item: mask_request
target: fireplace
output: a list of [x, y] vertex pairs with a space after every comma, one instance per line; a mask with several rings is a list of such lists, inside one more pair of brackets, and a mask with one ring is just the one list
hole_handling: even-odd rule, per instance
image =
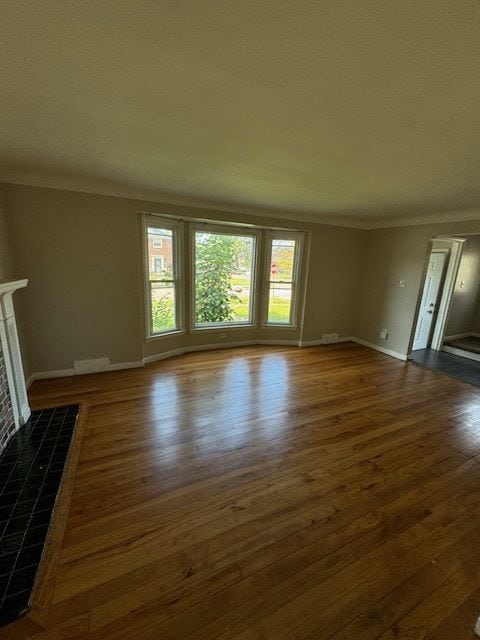
[[3, 351], [0, 344], [0, 454], [16, 428], [15, 425], [8, 382], [6, 371], [5, 362], [3, 355]]
[[0, 454], [10, 438], [20, 426], [26, 423], [30, 415], [23, 368], [19, 343], [12, 295], [17, 289], [25, 287], [29, 281], [25, 279], [7, 282], [0, 282]]

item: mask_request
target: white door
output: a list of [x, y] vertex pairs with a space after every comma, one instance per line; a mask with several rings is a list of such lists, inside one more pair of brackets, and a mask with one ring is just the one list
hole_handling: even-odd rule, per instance
[[436, 316], [436, 311], [438, 303], [440, 290], [442, 283], [446, 258], [447, 253], [435, 253], [431, 252], [429, 259], [429, 263], [418, 317], [413, 345], [413, 350], [428, 348], [433, 326], [432, 327], [433, 320]]

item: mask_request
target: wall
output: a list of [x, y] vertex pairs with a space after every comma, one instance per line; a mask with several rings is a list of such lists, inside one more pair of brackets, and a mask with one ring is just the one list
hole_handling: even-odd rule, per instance
[[[371, 230], [367, 233], [357, 320], [354, 331], [356, 336], [375, 345], [403, 354], [407, 354], [429, 246], [431, 237], [480, 233], [480, 220], [464, 221]], [[384, 327], [389, 333], [388, 341], [380, 339], [379, 334]], [[406, 280], [405, 288], [398, 286], [399, 280]]]
[[447, 323], [445, 335], [449, 336], [474, 332], [476, 329], [476, 318], [479, 305], [480, 281], [480, 236], [472, 236], [467, 238], [463, 250], [461, 260], [453, 294], [449, 317]]
[[5, 190], [0, 183], [0, 281], [6, 280], [10, 277], [12, 268], [12, 263], [10, 247], [10, 240], [7, 228], [7, 219], [5, 195]]
[[[300, 229], [310, 232], [311, 241], [303, 334], [294, 329], [227, 329], [227, 342], [262, 340], [289, 340], [318, 341], [323, 334], [336, 332], [341, 336], [353, 335], [368, 342], [401, 354], [407, 353], [429, 242], [431, 237], [480, 233], [480, 221], [443, 223], [370, 230], [366, 231], [279, 219], [267, 216], [226, 213], [129, 199], [33, 187], [4, 185], [8, 227], [15, 250], [13, 269], [18, 276], [30, 278], [28, 288], [16, 294], [20, 318], [20, 328], [27, 372], [70, 369], [74, 360], [107, 356], [115, 363], [133, 362], [181, 348], [221, 343], [220, 331], [208, 330], [144, 341], [143, 274], [141, 256], [141, 211]], [[387, 340], [381, 340], [378, 335], [384, 327], [390, 332]], [[397, 286], [400, 280], [406, 280], [405, 288]]]
[[138, 262], [134, 247], [137, 230], [136, 220], [128, 205], [121, 200], [113, 207], [108, 199], [84, 194], [28, 188], [12, 188], [6, 186], [7, 209], [15, 252], [14, 265], [17, 271], [29, 279], [29, 286], [17, 297], [21, 303], [21, 315], [24, 320], [23, 327], [24, 348], [29, 371], [71, 368], [73, 360], [109, 355], [113, 362], [140, 360], [141, 352], [138, 337], [141, 325], [138, 284]]
[[340, 336], [354, 336], [361, 278], [360, 266], [364, 255], [367, 232], [343, 228], [319, 226], [312, 234], [312, 239], [304, 332], [304, 341], [316, 340], [324, 333], [338, 332]]
[[5, 185], [8, 219], [15, 251], [14, 266], [22, 276], [29, 278], [29, 287], [21, 293], [21, 317], [29, 319], [24, 324], [24, 345], [29, 372], [70, 369], [74, 360], [107, 356], [115, 363], [131, 362], [186, 346], [195, 346], [221, 342], [218, 331], [208, 330], [144, 341], [143, 274], [141, 256], [141, 211], [301, 229], [311, 232], [311, 251], [308, 265], [309, 275], [303, 335], [297, 329], [227, 329], [227, 342], [264, 339], [313, 341], [320, 339], [322, 334], [334, 332], [347, 336], [352, 334], [359, 284], [359, 262], [363, 253], [365, 231], [298, 222], [264, 216], [227, 213], [112, 197], [25, 186]]

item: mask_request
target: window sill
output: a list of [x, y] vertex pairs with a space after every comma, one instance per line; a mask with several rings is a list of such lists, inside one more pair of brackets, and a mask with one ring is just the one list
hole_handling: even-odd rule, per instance
[[273, 329], [271, 328], [280, 329], [285, 329], [296, 330], [298, 329], [298, 325], [291, 324], [273, 323], [265, 323], [261, 325], [262, 330], [263, 329]]
[[255, 324], [251, 323], [239, 323], [237, 324], [231, 323], [227, 324], [220, 324], [212, 326], [199, 326], [193, 327], [190, 331], [190, 333], [209, 331], [221, 330], [222, 331], [234, 329], [241, 329], [245, 328], [250, 329], [255, 329], [259, 327]]

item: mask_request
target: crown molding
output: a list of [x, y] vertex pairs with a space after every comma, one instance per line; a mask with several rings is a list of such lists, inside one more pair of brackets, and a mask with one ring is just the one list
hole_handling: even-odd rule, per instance
[[475, 208], [403, 215], [394, 214], [390, 217], [363, 217], [345, 214], [326, 214], [288, 209], [279, 209], [254, 205], [229, 203], [198, 198], [190, 196], [133, 187], [128, 185], [100, 184], [93, 186], [82, 181], [76, 184], [71, 181], [48, 179], [20, 178], [9, 176], [0, 179], [0, 184], [7, 186], [22, 186], [74, 192], [109, 197], [124, 198], [157, 205], [168, 205], [198, 209], [207, 212], [238, 214], [270, 218], [345, 228], [364, 230], [401, 227], [480, 220], [480, 208]]
[[73, 184], [63, 181], [19, 178], [12, 176], [0, 177], [0, 184], [15, 186], [21, 186], [50, 189], [110, 197], [117, 197], [134, 200], [157, 205], [161, 204], [199, 209], [203, 211], [209, 211], [248, 215], [262, 217], [283, 219], [295, 222], [304, 222], [339, 227], [358, 229], [364, 228], [364, 222], [359, 218], [342, 214], [318, 214], [313, 212], [289, 209], [280, 209], [255, 205], [229, 203], [158, 191], [154, 191], [123, 185], [100, 185], [93, 187], [86, 184]]
[[362, 228], [367, 229], [375, 229], [401, 227], [434, 224], [438, 224], [452, 222], [463, 222], [476, 220], [480, 220], [480, 209], [470, 209], [449, 211], [398, 217], [394, 219], [383, 218], [375, 220], [365, 220]]

